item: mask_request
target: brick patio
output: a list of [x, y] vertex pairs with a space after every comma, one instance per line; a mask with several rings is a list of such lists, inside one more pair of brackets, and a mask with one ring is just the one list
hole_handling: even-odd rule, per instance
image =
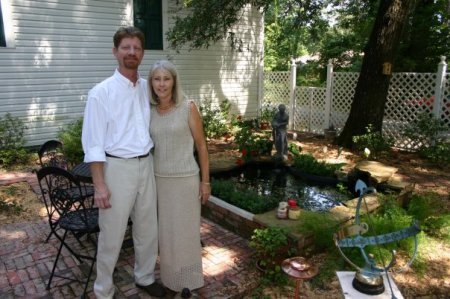
[[[58, 242], [53, 236], [48, 243], [44, 242], [49, 232], [47, 221], [43, 218], [41, 221], [10, 224], [0, 226], [0, 299], [17, 298], [79, 298], [84, 287], [80, 283], [55, 277], [52, 283], [52, 288], [47, 292], [46, 286], [57, 250]], [[203, 298], [242, 298], [243, 294], [256, 286], [258, 275], [254, 268], [249, 266], [251, 252], [247, 240], [231, 232], [208, 220], [203, 218], [201, 228], [201, 237], [204, 244], [203, 251], [203, 262], [205, 282], [205, 286], [197, 292]], [[131, 246], [121, 251], [114, 278], [115, 283], [118, 289], [118, 298], [152, 298], [145, 293], [135, 287], [133, 277], [134, 254]], [[67, 250], [63, 249], [63, 257], [60, 261], [58, 270], [59, 274], [66, 274], [70, 277], [85, 277], [88, 269], [87, 264], [79, 264], [70, 254]], [[27, 181], [37, 192], [37, 186], [34, 174], [13, 173], [11, 174], [0, 174], [0, 185], [5, 185], [17, 182]], [[80, 250], [93, 250], [93, 245], [83, 248], [73, 239], [72, 244]], [[91, 281], [88, 290], [88, 298], [94, 298]], [[159, 280], [158, 265], [156, 275]], [[173, 294], [166, 297], [171, 298]]]

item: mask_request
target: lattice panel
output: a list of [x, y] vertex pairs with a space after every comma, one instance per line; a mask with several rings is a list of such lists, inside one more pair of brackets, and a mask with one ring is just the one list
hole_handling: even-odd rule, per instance
[[[396, 147], [407, 149], [416, 149], [416, 145], [402, 135], [403, 131], [411, 122], [415, 121], [420, 113], [425, 112], [431, 114], [433, 110], [436, 79], [436, 73], [396, 73], [392, 75], [388, 93], [383, 122], [383, 134], [393, 139]], [[322, 88], [304, 87], [296, 87], [295, 94], [294, 129], [306, 132], [323, 133], [326, 89]], [[330, 120], [339, 133], [342, 129], [348, 117], [358, 79], [360, 73], [333, 73], [331, 113]], [[264, 104], [277, 105], [284, 102], [289, 108], [289, 88], [290, 72], [271, 72], [264, 75]], [[444, 86], [442, 92], [442, 100], [440, 118], [448, 125], [449, 130], [446, 134], [450, 140], [450, 74], [446, 73], [444, 80]]]
[[[449, 132], [450, 130], [450, 73], [447, 73], [445, 77], [445, 83], [444, 88], [442, 93], [443, 99], [443, 100], [441, 108], [441, 114], [440, 116], [442, 120], [446, 123], [449, 128]], [[450, 139], [450, 132], [448, 136]]]
[[339, 133], [342, 130], [345, 124], [348, 117], [358, 79], [360, 73], [350, 72], [348, 73], [333, 73], [332, 90], [332, 100], [331, 109], [330, 124], [332, 124]]
[[326, 90], [325, 88], [307, 87], [297, 87], [295, 91], [295, 106], [293, 126], [295, 130], [306, 132], [312, 132], [320, 134], [323, 133], [323, 129], [325, 105], [325, 94]]
[[410, 140], [402, 136], [405, 129], [410, 123], [416, 121], [418, 115], [422, 113], [432, 113], [433, 106], [436, 75], [432, 73], [396, 73], [392, 75], [389, 87], [383, 122], [383, 133], [387, 136], [393, 138], [395, 146], [406, 149], [414, 149], [418, 145], [412, 144]]
[[290, 72], [264, 72], [264, 93], [263, 104], [280, 104], [282, 103], [289, 107], [290, 91]]

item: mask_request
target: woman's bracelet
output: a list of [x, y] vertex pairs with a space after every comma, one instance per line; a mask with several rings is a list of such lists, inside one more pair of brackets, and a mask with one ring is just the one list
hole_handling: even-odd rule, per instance
[[210, 183], [208, 182], [200, 182], [205, 185], [210, 185]]

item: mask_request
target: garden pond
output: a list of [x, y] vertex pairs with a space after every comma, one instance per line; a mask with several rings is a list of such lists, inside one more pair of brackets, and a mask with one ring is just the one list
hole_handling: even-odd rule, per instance
[[289, 199], [295, 199], [300, 208], [311, 211], [326, 211], [335, 206], [344, 205], [346, 201], [354, 197], [342, 184], [338, 186], [329, 182], [306, 180], [304, 176], [300, 177], [291, 167], [283, 165], [277, 165], [274, 163], [248, 163], [244, 165], [229, 171], [212, 174], [212, 191], [213, 195], [231, 204], [255, 214], [264, 213], [277, 207], [280, 201], [286, 201]]

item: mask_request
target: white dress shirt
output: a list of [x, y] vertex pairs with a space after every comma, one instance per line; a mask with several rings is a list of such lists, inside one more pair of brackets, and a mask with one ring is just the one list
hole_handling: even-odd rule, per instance
[[83, 150], [85, 154], [84, 162], [106, 161], [106, 157], [105, 152], [118, 157], [125, 158], [129, 158], [147, 154], [153, 146], [153, 142], [150, 136], [149, 130], [150, 118], [150, 106], [148, 94], [147, 80], [139, 77], [136, 86], [116, 70], [113, 76], [110, 77], [98, 84], [89, 91], [88, 98], [84, 114], [82, 137]]

